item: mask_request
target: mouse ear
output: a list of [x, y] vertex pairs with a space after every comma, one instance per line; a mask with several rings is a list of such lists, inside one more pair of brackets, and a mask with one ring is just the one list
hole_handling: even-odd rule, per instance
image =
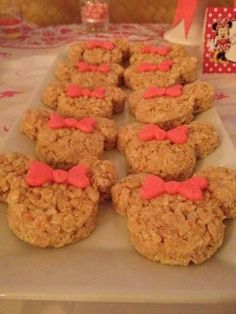
[[112, 150], [116, 145], [117, 140], [118, 128], [116, 124], [113, 120], [105, 118], [97, 118], [96, 121], [96, 129], [100, 131], [104, 138], [104, 144], [105, 150]]
[[215, 32], [216, 31], [218, 23], [216, 22], [212, 24], [212, 28]]
[[31, 159], [29, 156], [19, 153], [5, 153], [7, 154], [0, 155], [0, 179], [1, 177], [0, 184], [0, 202], [7, 202], [8, 195], [12, 187], [16, 184], [19, 179], [22, 180], [26, 174], [28, 170]]
[[236, 170], [223, 167], [210, 167], [196, 174], [203, 176], [207, 179], [208, 183], [207, 189], [210, 193], [211, 199], [215, 200], [219, 204], [222, 211], [223, 211], [226, 218], [236, 218]]
[[86, 43], [80, 42], [73, 44], [69, 46], [68, 55], [70, 60], [74, 61], [78, 61], [83, 59], [83, 57], [84, 51], [86, 47]]
[[181, 83], [185, 84], [188, 83], [194, 82], [197, 78], [197, 74], [198, 62], [197, 58], [193, 57], [184, 57], [182, 58], [176, 59], [176, 63], [179, 62], [179, 68], [181, 80]]
[[76, 68], [75, 67], [75, 63], [68, 59], [64, 58], [58, 65], [55, 71], [55, 75], [58, 80], [64, 82], [70, 82], [72, 81], [72, 77], [75, 72], [77, 72]]
[[113, 41], [115, 45], [116, 46], [121, 50], [123, 57], [123, 61], [127, 60], [129, 56], [129, 43], [127, 39], [123, 38], [116, 38], [118, 39], [114, 39]]
[[43, 95], [43, 103], [47, 106], [55, 110], [57, 109], [58, 105], [58, 100], [59, 96], [61, 96], [63, 91], [66, 89], [65, 83], [56, 81], [47, 85]]
[[232, 21], [228, 21], [228, 27], [231, 28], [233, 24]]
[[145, 43], [139, 42], [130, 42], [129, 45], [129, 53], [132, 58], [133, 53], [134, 54], [135, 53], [139, 53], [141, 49], [145, 46]]
[[[131, 205], [135, 203], [135, 199], [137, 202], [137, 192], [139, 196], [139, 192], [141, 185], [142, 187], [143, 181], [146, 175], [144, 174], [133, 174], [135, 175], [130, 175], [126, 177], [114, 185], [111, 190], [111, 193], [113, 205], [117, 213], [121, 215], [122, 216], [126, 216], [129, 209]], [[133, 196], [134, 197], [134, 201], [132, 201]]]
[[121, 89], [121, 88], [114, 86], [110, 86], [105, 88], [105, 94], [108, 99], [112, 102], [112, 106], [113, 114], [118, 113], [120, 113], [124, 111], [125, 102], [127, 97], [126, 92]]
[[184, 85], [184, 93], [194, 98], [194, 114], [197, 114], [203, 112], [207, 110], [213, 106], [215, 96], [215, 92], [214, 88], [209, 82], [205, 81], [199, 81], [199, 80], [192, 83]]
[[189, 143], [194, 147], [197, 159], [206, 157], [208, 155], [214, 151], [219, 145], [220, 144], [220, 140], [217, 132], [214, 126], [210, 124], [206, 123], [192, 122], [194, 123], [189, 124], [188, 126], [189, 130], [188, 134], [189, 138]]
[[118, 133], [117, 148], [121, 154], [125, 153], [126, 149], [129, 145], [131, 141], [137, 138], [139, 130], [145, 125], [138, 123], [134, 123], [120, 128]]
[[137, 109], [141, 98], [143, 98], [143, 95], [145, 91], [145, 89], [141, 89], [141, 90], [134, 91], [129, 94], [128, 98], [128, 102], [130, 111], [132, 114], [133, 115], [135, 115]]
[[20, 127], [22, 133], [28, 137], [28, 138], [36, 140], [40, 129], [46, 126], [48, 121], [50, 112], [47, 111], [43, 109], [38, 109], [32, 110], [33, 109], [26, 111], [22, 119]]
[[91, 181], [91, 185], [99, 192], [100, 196], [100, 202], [109, 199], [111, 195], [111, 187], [116, 183], [118, 179], [118, 175], [114, 165], [113, 164], [110, 160], [100, 160], [94, 157], [90, 156], [87, 156], [80, 160], [79, 164], [84, 164], [88, 166], [89, 168], [89, 176]]

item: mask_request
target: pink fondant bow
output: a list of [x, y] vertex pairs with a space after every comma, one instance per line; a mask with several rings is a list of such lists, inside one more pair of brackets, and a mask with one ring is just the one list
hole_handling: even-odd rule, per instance
[[144, 180], [142, 186], [140, 190], [140, 194], [142, 198], [147, 200], [155, 198], [162, 195], [166, 193], [173, 195], [179, 195], [189, 200], [195, 201], [203, 199], [203, 195], [202, 191], [208, 186], [208, 182], [204, 177], [198, 176], [193, 177], [182, 182], [172, 181], [166, 182], [158, 176], [152, 175], [148, 175]]
[[141, 48], [141, 52], [144, 53], [148, 53], [157, 54], [161, 56], [165, 56], [170, 52], [171, 48], [170, 46], [155, 47], [151, 46], [143, 46], [145, 47]]
[[43, 184], [51, 182], [60, 183], [66, 183], [75, 187], [83, 189], [87, 188], [91, 184], [88, 175], [88, 167], [85, 165], [78, 165], [70, 169], [68, 172], [61, 169], [54, 170], [51, 167], [44, 163], [39, 161], [32, 161], [29, 168], [28, 172], [26, 176], [26, 181], [29, 186], [36, 187], [42, 186]]
[[160, 140], [168, 139], [172, 142], [176, 144], [181, 144], [186, 143], [186, 142], [188, 138], [188, 130], [187, 126], [184, 125], [180, 126], [168, 131], [166, 131], [162, 129], [158, 126], [153, 124], [149, 124], [144, 127], [144, 128], [140, 130], [138, 135], [140, 140], [146, 142], [146, 141], [155, 140], [162, 141]]
[[146, 90], [145, 91], [143, 97], [144, 99], [148, 99], [158, 97], [164, 96], [177, 97], [181, 95], [182, 95], [183, 90], [183, 86], [181, 85], [174, 85], [176, 86], [166, 87], [168, 88], [162, 87], [164, 88], [151, 87]]
[[82, 97], [94, 97], [98, 99], [103, 99], [105, 95], [105, 88], [101, 87], [92, 90], [85, 88], [81, 88], [80, 86], [73, 84], [71, 84], [67, 86], [67, 91], [66, 95], [69, 97], [73, 98]]
[[155, 71], [168, 72], [171, 68], [173, 64], [174, 63], [170, 60], [166, 60], [158, 64], [144, 63], [138, 66], [137, 69], [138, 72], [146, 72]]
[[88, 49], [99, 48], [104, 48], [106, 50], [110, 51], [114, 48], [114, 44], [112, 42], [108, 41], [88, 41], [87, 43], [87, 47]]
[[50, 116], [48, 123], [48, 127], [53, 129], [66, 128], [74, 128], [79, 129], [84, 132], [87, 133], [92, 133], [94, 130], [96, 123], [96, 121], [92, 118], [86, 118], [79, 120], [72, 118], [64, 118], [56, 113], [52, 113]]
[[95, 72], [108, 73], [110, 70], [110, 66], [106, 64], [95, 65], [91, 65], [85, 62], [81, 61], [80, 60], [77, 64], [77, 65], [79, 72]]

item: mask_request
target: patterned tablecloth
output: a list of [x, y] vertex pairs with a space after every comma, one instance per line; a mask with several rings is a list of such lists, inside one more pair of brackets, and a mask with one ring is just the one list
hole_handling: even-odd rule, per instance
[[[88, 38], [88, 34], [84, 33], [80, 25], [62, 25], [54, 27], [40, 28], [33, 25], [25, 24], [23, 36], [21, 39], [8, 41], [0, 39], [0, 141], [9, 132], [13, 123], [22, 113], [29, 102], [35, 90], [43, 79], [54, 59], [63, 45], [76, 40]], [[51, 305], [42, 302], [35, 304], [28, 302], [29, 308], [26, 308], [27, 302], [16, 301], [16, 302], [7, 303], [1, 302], [0, 310], [0, 314], [55, 313], [59, 314], [62, 313], [96, 313], [95, 308], [101, 313], [110, 313], [110, 311], [117, 313], [162, 313], [166, 313], [166, 307], [159, 312], [158, 308], [147, 306], [137, 306], [133, 308], [129, 305], [116, 307], [116, 312], [110, 305], [103, 308], [101, 304], [89, 310], [82, 306], [82, 311], [80, 311], [78, 305], [66, 304], [61, 303], [56, 305]], [[216, 94], [215, 105], [226, 128], [235, 146], [236, 144], [236, 76], [232, 74], [226, 75], [220, 75], [205, 75], [204, 78], [212, 82], [216, 88]], [[132, 24], [123, 24], [119, 25], [111, 25], [110, 29], [111, 31], [108, 35], [98, 34], [95, 38], [108, 38], [115, 35], [125, 37], [132, 41], [143, 40], [147, 41], [152, 40], [162, 40], [164, 32], [168, 29], [168, 25], [162, 25], [148, 24], [144, 25]], [[178, 312], [174, 308], [172, 313], [199, 313], [199, 308], [193, 308], [185, 310], [182, 305]], [[226, 313], [225, 311], [218, 306], [217, 312], [215, 307], [211, 309], [210, 307], [206, 307], [206, 313]]]

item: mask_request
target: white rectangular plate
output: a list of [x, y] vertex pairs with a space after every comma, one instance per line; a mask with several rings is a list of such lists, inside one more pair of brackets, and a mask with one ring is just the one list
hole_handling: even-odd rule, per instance
[[[0, 204], [0, 297], [12, 299], [29, 299], [114, 302], [145, 302], [184, 303], [232, 301], [236, 299], [236, 221], [227, 222], [224, 245], [209, 261], [197, 266], [192, 265], [188, 267], [166, 266], [148, 261], [134, 250], [129, 241], [129, 236], [126, 226], [126, 220], [115, 214], [110, 202], [101, 206], [97, 228], [89, 238], [69, 246], [59, 249], [40, 249], [29, 245], [16, 238], [8, 228], [5, 216], [6, 206]], [[236, 168], [236, 156], [234, 148], [215, 110], [212, 109], [198, 116], [198, 120], [211, 122], [217, 129], [221, 138], [221, 146], [211, 155], [199, 163], [197, 167], [204, 168], [209, 165], [219, 165]], [[11, 151], [18, 151], [34, 155], [34, 143], [23, 136], [19, 131], [19, 122], [17, 122], [0, 149], [0, 153]], [[52, 80], [57, 59], [47, 78], [29, 103], [29, 107], [38, 106], [43, 92], [48, 81]], [[125, 175], [125, 165], [124, 158], [117, 152], [107, 153], [107, 157], [114, 161], [121, 177]], [[126, 114], [116, 116], [117, 123], [124, 124], [131, 120], [126, 109]]]

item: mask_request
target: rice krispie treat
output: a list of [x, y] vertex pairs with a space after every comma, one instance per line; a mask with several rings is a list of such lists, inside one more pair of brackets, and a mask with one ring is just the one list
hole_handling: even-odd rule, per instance
[[235, 184], [231, 187], [232, 181], [236, 179], [236, 171], [224, 168], [217, 167], [215, 168], [210, 168], [185, 181], [181, 182], [172, 181], [166, 182], [158, 176], [143, 174], [137, 174], [128, 176], [113, 186], [112, 191], [112, 198], [115, 209], [120, 215], [127, 217], [131, 241], [137, 251], [149, 260], [165, 264], [176, 265], [188, 265], [192, 263], [198, 264], [203, 262], [211, 257], [223, 243], [224, 233], [225, 226], [223, 222], [224, 218], [235, 216], [235, 211], [236, 191]]
[[135, 64], [130, 66], [126, 69], [124, 73], [124, 77], [125, 85], [130, 88], [134, 90], [155, 86], [162, 87], [168, 87], [177, 84], [184, 84], [194, 82], [197, 78], [197, 59], [193, 57], [186, 57], [181, 59], [181, 63], [177, 59], [173, 60], [164, 60], [159, 63], [155, 63], [147, 62], [140, 64]]
[[110, 41], [103, 41], [95, 40], [83, 41], [72, 44], [69, 48], [69, 58], [74, 61], [84, 61], [91, 64], [110, 63], [115, 63], [122, 64], [126, 60], [128, 56], [129, 48], [128, 41], [125, 39], [114, 39]]
[[51, 113], [42, 109], [36, 109], [34, 110], [28, 110], [23, 117], [21, 125], [21, 131], [28, 137], [36, 141], [36, 153], [39, 159], [55, 167], [66, 169], [78, 163], [80, 159], [86, 156], [94, 156], [101, 159], [103, 156], [104, 150], [110, 150], [114, 148], [116, 143], [118, 129], [114, 121], [106, 118], [86, 118], [79, 120], [72, 118], [64, 118], [56, 113], [55, 112]]
[[212, 194], [210, 195], [220, 203], [220, 207], [227, 219], [228, 218], [236, 218], [236, 170], [229, 169], [224, 167], [211, 167], [207, 169], [200, 172], [199, 174], [205, 177], [209, 181], [208, 187], [208, 191]]
[[[87, 237], [95, 229], [99, 200], [109, 197], [111, 186], [117, 181], [117, 175], [110, 161], [102, 161], [94, 158], [83, 160], [77, 165], [67, 171], [60, 169], [54, 169], [39, 161], [35, 160], [28, 161], [31, 157], [17, 154], [16, 157], [28, 164], [27, 171], [23, 165], [24, 174], [12, 177], [10, 182], [10, 188], [6, 202], [8, 203], [7, 218], [10, 229], [21, 239], [31, 244], [41, 247], [61, 247]], [[15, 172], [15, 168], [8, 156], [1, 156], [2, 160], [5, 158], [9, 160], [8, 168], [12, 167], [12, 172]], [[2, 173], [2, 168], [0, 165], [0, 170]], [[12, 159], [15, 155], [12, 153]], [[6, 173], [6, 182], [8, 174]]]
[[113, 63], [109, 64], [104, 63], [99, 65], [95, 65], [89, 64], [83, 61], [72, 62], [71, 60], [65, 59], [58, 65], [55, 75], [58, 80], [62, 81], [75, 83], [85, 88], [93, 88], [103, 86], [118, 86], [122, 84], [123, 80], [123, 75], [124, 69], [118, 64]]
[[6, 153], [8, 154], [0, 155], [0, 202], [4, 201], [5, 202], [7, 198], [8, 194], [10, 190], [10, 185], [12, 181], [13, 180], [26, 174], [28, 169], [29, 163], [32, 159], [28, 156], [22, 156], [22, 154], [18, 153]]
[[79, 119], [89, 116], [98, 117], [111, 118], [113, 113], [119, 113], [123, 111], [126, 98], [126, 93], [119, 88], [114, 86], [104, 87], [99, 87], [94, 89], [82, 88], [76, 84], [70, 84], [57, 81], [49, 84], [46, 89], [43, 96], [43, 100], [44, 104], [50, 107], [55, 110], [60, 114], [65, 117], [73, 117]]
[[167, 131], [153, 124], [144, 124], [136, 123], [120, 128], [118, 136], [118, 148], [121, 153], [125, 154], [129, 173], [135, 173], [144, 172], [154, 174], [168, 180], [182, 180], [191, 176], [195, 167], [197, 160], [205, 157], [216, 149], [219, 145], [219, 138], [215, 129], [212, 125], [205, 123], [194, 122], [188, 125], [183, 125]]
[[176, 85], [164, 88], [154, 87], [150, 87], [145, 89], [141, 89], [133, 92], [129, 95], [128, 100], [130, 106], [130, 110], [135, 117], [137, 121], [144, 123], [154, 123], [167, 130], [168, 129], [173, 128], [182, 124], [191, 122], [196, 114], [207, 110], [213, 106], [214, 98], [214, 89], [210, 83], [203, 81], [196, 81], [192, 83], [184, 85]]
[[176, 44], [170, 45], [161, 46], [157, 46], [143, 42], [140, 42], [136, 43], [130, 43], [130, 64], [149, 62], [155, 63], [159, 63], [166, 59], [167, 60], [173, 60], [178, 59], [180, 62], [181, 58], [188, 56], [187, 55], [187, 53], [184, 47], [184, 46]]

